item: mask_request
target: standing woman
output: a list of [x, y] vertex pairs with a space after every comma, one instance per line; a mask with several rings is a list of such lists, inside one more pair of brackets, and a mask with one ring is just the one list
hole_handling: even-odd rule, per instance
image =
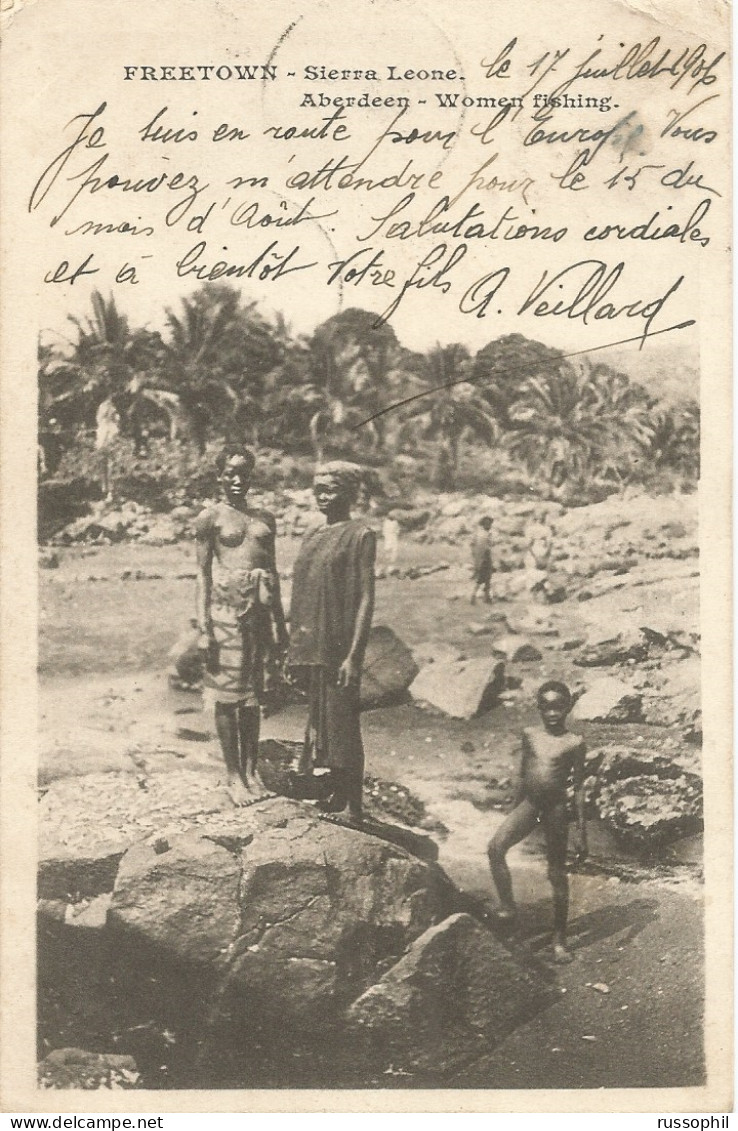
[[226, 767], [228, 795], [235, 806], [245, 805], [266, 793], [257, 768], [262, 691], [265, 659], [275, 642], [284, 651], [287, 637], [275, 559], [275, 520], [271, 513], [249, 507], [246, 499], [256, 458], [249, 448], [226, 446], [216, 461], [223, 499], [206, 510], [197, 521], [197, 616], [200, 633], [199, 649], [205, 654], [205, 698], [214, 704], [216, 727]]
[[325, 517], [325, 523], [305, 534], [293, 572], [290, 643], [288, 661], [298, 683], [308, 688], [309, 714], [301, 767], [303, 774], [316, 766], [330, 767], [332, 794], [323, 807], [333, 814], [348, 809], [351, 822], [361, 825], [364, 755], [360, 726], [360, 676], [373, 613], [376, 541], [374, 532], [361, 520], [351, 518], [350, 511], [361, 485], [361, 469], [355, 464], [334, 460], [317, 468], [312, 486], [318, 509]]

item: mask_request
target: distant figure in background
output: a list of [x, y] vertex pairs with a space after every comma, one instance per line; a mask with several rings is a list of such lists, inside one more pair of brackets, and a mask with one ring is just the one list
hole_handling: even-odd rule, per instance
[[121, 417], [112, 400], [108, 399], [101, 402], [96, 412], [96, 423], [95, 446], [97, 450], [101, 452], [101, 486], [104, 498], [108, 502], [112, 497], [112, 480], [110, 475], [109, 452], [112, 445], [120, 434]]
[[246, 805], [266, 792], [257, 769], [260, 717], [265, 657], [276, 641], [281, 650], [286, 650], [287, 637], [275, 558], [275, 518], [268, 512], [248, 508], [247, 495], [256, 458], [249, 448], [225, 446], [216, 463], [224, 499], [206, 509], [196, 522], [197, 554], [197, 618], [200, 635], [199, 645], [205, 659], [204, 696], [214, 704], [215, 723], [227, 771], [227, 791], [234, 806]]
[[525, 568], [532, 570], [545, 570], [549, 567], [554, 535], [551, 519], [545, 510], [539, 518], [535, 518], [526, 526], [525, 535], [527, 547], [524, 557]]
[[306, 532], [293, 570], [290, 640], [288, 663], [297, 683], [306, 687], [309, 701], [309, 715], [299, 773], [307, 774], [316, 766], [331, 768], [331, 795], [322, 807], [329, 813], [340, 813], [348, 806], [350, 822], [359, 827], [362, 821], [364, 754], [360, 725], [360, 676], [373, 614], [376, 541], [374, 532], [361, 520], [352, 519], [350, 513], [361, 483], [361, 468], [345, 461], [332, 461], [317, 468], [313, 488], [317, 506], [326, 523]]
[[383, 519], [382, 533], [383, 539], [383, 555], [386, 566], [392, 566], [396, 564], [399, 548], [399, 535], [400, 529], [399, 522], [395, 519], [388, 516]]
[[480, 518], [477, 528], [473, 536], [471, 546], [472, 554], [473, 586], [471, 598], [471, 604], [475, 604], [478, 590], [482, 588], [485, 603], [491, 603], [490, 590], [490, 584], [492, 573], [491, 529], [492, 525], [492, 520], [490, 516], [486, 515]]

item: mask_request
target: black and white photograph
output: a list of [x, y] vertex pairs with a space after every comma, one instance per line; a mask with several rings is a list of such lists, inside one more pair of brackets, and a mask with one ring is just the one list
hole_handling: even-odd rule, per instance
[[8, 9], [4, 31], [3, 350], [3, 1111], [183, 1111], [423, 1111], [728, 1111], [731, 1107], [730, 414], [728, 17], [722, 3], [633, 5], [607, 0], [546, 5], [309, 0], [299, 8], [206, 0], [149, 7], [132, 0], [125, 25], [111, 0], [45, 0]]

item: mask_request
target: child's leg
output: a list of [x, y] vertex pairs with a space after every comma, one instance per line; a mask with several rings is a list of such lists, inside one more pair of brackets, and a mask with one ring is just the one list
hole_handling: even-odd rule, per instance
[[531, 832], [536, 823], [537, 809], [528, 798], [522, 800], [503, 822], [488, 845], [488, 856], [493, 879], [500, 900], [503, 916], [511, 918], [515, 916], [516, 910], [513, 896], [511, 875], [505, 859], [507, 851]]
[[553, 942], [554, 954], [557, 961], [562, 962], [571, 961], [571, 956], [566, 946], [566, 937], [569, 902], [568, 876], [566, 869], [566, 859], [568, 835], [568, 822], [565, 799], [546, 808], [542, 815], [542, 820], [547, 848], [548, 874], [553, 890], [554, 924]]
[[215, 702], [215, 723], [226, 767], [227, 777], [227, 791], [234, 804], [238, 806], [246, 803], [251, 798], [242, 779], [239, 752], [238, 704]]

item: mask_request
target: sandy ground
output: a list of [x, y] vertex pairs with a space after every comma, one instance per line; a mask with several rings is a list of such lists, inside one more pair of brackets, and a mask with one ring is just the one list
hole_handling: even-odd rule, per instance
[[[546, 960], [551, 908], [541, 844], [535, 835], [509, 855], [522, 916], [517, 943], [532, 960], [543, 963], [560, 990], [556, 1003], [514, 1033], [463, 1084], [478, 1087], [622, 1087], [695, 1085], [703, 1082], [702, 1026], [703, 962], [699, 839], [679, 844], [664, 870], [652, 862], [636, 862], [596, 828], [591, 835], [594, 864], [572, 875], [570, 924], [574, 963], [554, 970]], [[129, 769], [132, 756], [156, 765], [219, 765], [210, 719], [203, 714], [198, 696], [170, 693], [164, 674], [166, 652], [191, 616], [193, 592], [191, 547], [119, 546], [90, 551], [63, 551], [60, 569], [43, 572], [41, 583], [41, 781], [103, 769]], [[439, 840], [441, 862], [458, 886], [485, 906], [494, 905], [484, 848], [503, 814], [488, 807], [487, 782], [512, 773], [518, 730], [534, 718], [529, 696], [467, 723], [432, 717], [411, 704], [365, 712], [363, 724], [369, 773], [405, 784], [425, 802], [430, 815], [449, 829]], [[468, 655], [485, 654], [490, 638], [469, 636], [468, 627], [483, 611], [469, 607], [460, 556], [447, 548], [405, 544], [399, 565], [451, 561], [452, 570], [415, 581], [380, 581], [375, 622], [389, 624], [412, 646], [431, 639], [463, 646]], [[542, 638], [544, 661], [519, 666], [524, 688], [561, 671], [563, 660], [556, 640]], [[262, 737], [300, 739], [304, 720], [302, 708], [294, 706], [265, 720]], [[647, 727], [588, 728], [588, 741], [654, 739]], [[552, 608], [563, 631], [577, 632], [590, 609], [570, 601]], [[296, 545], [290, 540], [280, 547], [282, 569], [293, 561]], [[674, 563], [685, 577], [694, 563]]]

